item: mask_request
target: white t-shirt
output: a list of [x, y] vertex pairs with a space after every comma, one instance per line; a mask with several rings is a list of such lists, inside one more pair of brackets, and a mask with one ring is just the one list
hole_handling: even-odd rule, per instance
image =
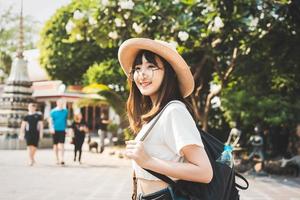
[[[185, 104], [180, 101], [176, 100], [166, 107], [159, 119], [150, 132], [144, 141], [144, 147], [146, 152], [151, 156], [160, 159], [168, 161], [183, 162], [185, 161], [183, 155], [181, 151], [183, 147], [194, 144], [203, 147], [203, 145], [200, 134], [192, 117], [186, 107]], [[136, 174], [136, 177], [148, 180], [160, 180], [137, 165], [135, 161], [133, 161], [133, 168]], [[135, 139], [138, 142], [158, 116], [158, 115], [149, 122], [150, 123], [145, 124], [137, 135]]]

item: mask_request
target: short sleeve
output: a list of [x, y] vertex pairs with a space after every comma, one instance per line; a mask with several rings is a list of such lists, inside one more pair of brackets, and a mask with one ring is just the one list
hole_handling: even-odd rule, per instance
[[38, 114], [38, 121], [43, 121], [43, 116], [40, 114]]
[[194, 120], [184, 104], [179, 102], [177, 103], [173, 103], [168, 106], [164, 112], [161, 117], [161, 123], [164, 123], [164, 139], [168, 147], [179, 156], [183, 155], [181, 151], [184, 146], [191, 145], [196, 145], [201, 147], [205, 147], [202, 142], [201, 137]]
[[24, 121], [28, 121], [28, 115], [24, 116], [22, 120]]

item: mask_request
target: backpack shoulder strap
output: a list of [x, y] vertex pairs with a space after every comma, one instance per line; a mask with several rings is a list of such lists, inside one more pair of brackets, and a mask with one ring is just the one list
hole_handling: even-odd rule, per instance
[[[141, 137], [140, 141], [144, 141], [145, 139], [148, 135], [157, 122], [161, 116], [164, 110], [171, 104], [177, 103], [179, 102], [174, 101], [170, 101], [170, 102], [165, 105], [165, 106], [160, 112], [157, 116], [153, 123], [151, 125], [143, 136], [144, 137]], [[166, 183], [167, 183], [172, 186], [176, 187], [176, 185], [174, 181], [168, 177], [159, 173], [152, 171], [153, 170], [143, 169], [145, 170], [154, 176], [158, 178]]]
[[140, 141], [144, 141], [145, 139], [148, 135], [159, 119], [163, 113], [163, 112], [170, 104], [179, 103], [175, 101], [171, 101], [165, 105], [163, 109], [159, 112], [151, 125], [146, 132], [141, 138]]
[[169, 184], [170, 185], [176, 187], [176, 182], [174, 181], [170, 178], [169, 177], [159, 173], [153, 171], [148, 169], [143, 169], [145, 170], [154, 176], [158, 178], [164, 182]]
[[243, 180], [246, 184], [246, 186], [242, 186], [239, 184], [235, 183], [235, 186], [240, 189], [243, 190], [244, 190], [248, 189], [249, 185], [249, 183], [245, 177], [240, 174], [236, 172], [235, 171], [235, 176], [236, 176]]

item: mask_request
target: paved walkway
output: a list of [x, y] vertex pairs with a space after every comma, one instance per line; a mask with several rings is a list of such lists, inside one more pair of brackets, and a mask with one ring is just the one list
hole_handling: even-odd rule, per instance
[[53, 152], [50, 150], [39, 150], [36, 158], [37, 164], [33, 167], [26, 166], [27, 162], [26, 151], [7, 151], [1, 150], [0, 155], [0, 200], [111, 200], [130, 199], [131, 181], [131, 168], [129, 160], [125, 159], [120, 159], [116, 156], [109, 156], [107, 150], [102, 154], [83, 152], [83, 165], [72, 162], [73, 154], [71, 150], [66, 151], [66, 166], [63, 167], [55, 165]]
[[[110, 149], [106, 149], [103, 154], [99, 154], [87, 152], [83, 152], [83, 164], [80, 165], [72, 161], [73, 152], [71, 150], [71, 146], [68, 146], [66, 153], [66, 166], [63, 167], [55, 165], [53, 153], [51, 150], [39, 150], [37, 156], [37, 165], [33, 167], [27, 166], [27, 155], [26, 151], [6, 151], [4, 150], [0, 151], [0, 200], [121, 200], [126, 200], [130, 199], [131, 189], [131, 170], [130, 161], [126, 159], [121, 159], [116, 155], [109, 155]], [[241, 200], [300, 200], [300, 178], [291, 178], [287, 179], [280, 177], [269, 177], [261, 178], [247, 177], [251, 184], [249, 190], [241, 192]]]
[[300, 177], [298, 178], [284, 177], [273, 176], [267, 177], [256, 177], [250, 176], [252, 177], [246, 177], [249, 182], [250, 186], [248, 190], [240, 192], [241, 196], [241, 200], [300, 200]]

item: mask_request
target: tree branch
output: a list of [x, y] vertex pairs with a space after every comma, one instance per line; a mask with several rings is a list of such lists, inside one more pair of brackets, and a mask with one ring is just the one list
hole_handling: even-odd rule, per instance
[[206, 61], [208, 58], [208, 56], [207, 55], [203, 56], [203, 57], [199, 64], [195, 65], [195, 69], [196, 68], [193, 76], [195, 81], [196, 80], [199, 78], [204, 67], [204, 65]]
[[[223, 82], [227, 82], [230, 75], [233, 71], [236, 65], [235, 64], [237, 56], [237, 48], [234, 48], [232, 57], [231, 62], [227, 70], [223, 79], [225, 81]], [[224, 83], [222, 83], [224, 84], [226, 83]]]
[[221, 81], [222, 83], [223, 81], [223, 79], [224, 77], [222, 72], [216, 59], [214, 58], [211, 59], [213, 63], [213, 67], [216, 71]]

